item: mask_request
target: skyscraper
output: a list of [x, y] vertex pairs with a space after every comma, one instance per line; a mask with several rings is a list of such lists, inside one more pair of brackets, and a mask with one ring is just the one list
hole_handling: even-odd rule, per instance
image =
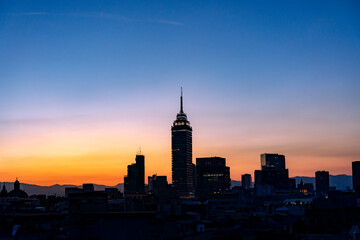
[[315, 174], [316, 188], [316, 192], [319, 193], [328, 193], [329, 191], [329, 172], [327, 171], [317, 171]]
[[353, 186], [353, 190], [357, 192], [360, 192], [360, 161], [356, 161], [352, 162], [352, 170]]
[[183, 98], [181, 90], [180, 105], [180, 111], [177, 115], [176, 119], [173, 123], [171, 128], [172, 140], [172, 182], [173, 186], [180, 196], [189, 196], [194, 195], [193, 173], [192, 156], [192, 129], [186, 115], [183, 110]]
[[144, 163], [144, 155], [138, 154], [136, 156], [136, 160], [135, 158], [136, 163], [129, 165], [128, 164], [127, 176], [124, 177], [124, 190], [125, 194], [128, 193], [144, 193], [145, 180]]

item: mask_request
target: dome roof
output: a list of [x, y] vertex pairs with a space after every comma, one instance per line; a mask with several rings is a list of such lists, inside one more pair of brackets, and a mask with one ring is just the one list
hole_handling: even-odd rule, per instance
[[28, 196], [28, 195], [25, 191], [21, 190], [14, 190], [10, 191], [7, 195], [9, 197], [14, 197], [23, 198], [27, 198]]
[[14, 190], [10, 191], [7, 195], [9, 197], [28, 198], [28, 194], [24, 191], [20, 189], [20, 183], [17, 178], [16, 181], [14, 183]]

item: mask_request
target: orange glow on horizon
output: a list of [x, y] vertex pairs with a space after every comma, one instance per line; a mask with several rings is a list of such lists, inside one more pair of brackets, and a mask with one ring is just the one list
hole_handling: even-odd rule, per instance
[[[1, 166], [0, 171], [1, 181], [13, 182], [17, 176], [21, 182], [40, 185], [93, 183], [113, 186], [122, 182], [127, 170], [127, 165], [134, 163], [137, 150], [141, 145], [145, 158], [145, 179], [153, 174], [166, 175], [170, 184], [171, 180], [171, 143], [170, 126], [174, 115], [165, 117], [161, 116], [148, 119], [146, 118], [133, 122], [110, 121], [106, 123], [100, 122], [81, 124], [72, 124], [66, 125], [58, 123], [47, 126], [31, 126], [26, 128], [20, 127], [6, 139], [0, 140], [0, 158]], [[260, 169], [260, 154], [265, 152], [284, 154], [286, 158], [286, 166], [289, 170], [290, 177], [297, 176], [313, 176], [316, 170], [326, 170], [333, 174], [351, 174], [351, 162], [357, 160], [359, 155], [356, 149], [356, 141], [343, 141], [342, 145], [323, 137], [306, 138], [313, 129], [288, 131], [286, 126], [282, 126], [285, 130], [274, 129], [275, 133], [271, 132], [267, 126], [251, 131], [245, 128], [238, 130], [232, 129], [230, 124], [219, 124], [220, 128], [214, 128], [205, 118], [192, 122], [193, 130], [193, 163], [197, 157], [205, 157], [218, 156], [226, 158], [227, 164], [230, 168], [231, 180], [241, 180], [241, 174], [249, 173], [253, 176], [254, 170]]]
[[[13, 182], [17, 176], [21, 182], [25, 183], [42, 185], [65, 184], [71, 184], [80, 185], [83, 183], [93, 183], [113, 186], [123, 182], [123, 178], [126, 173], [126, 166], [135, 162], [135, 153], [121, 154], [112, 154], [93, 154], [74, 156], [64, 156], [48, 157], [40, 156], [36, 157], [10, 158], [3, 162], [3, 166], [0, 173], [3, 178], [1, 181]], [[328, 170], [332, 175], [343, 174], [351, 174], [351, 161], [343, 162], [341, 168], [338, 167], [339, 163], [337, 158], [331, 159], [327, 158], [328, 165], [325, 169], [322, 164], [324, 159], [309, 157], [290, 157], [287, 154], [287, 166], [290, 176], [314, 176], [315, 171], [320, 170]], [[219, 154], [218, 156], [227, 157], [227, 166], [230, 166], [231, 180], [241, 180], [241, 174], [250, 173], [253, 178], [254, 169], [260, 169], [260, 163], [259, 156], [252, 154], [237, 156], [235, 155], [230, 157]], [[151, 154], [145, 154], [145, 177], [155, 174], [168, 176], [168, 181], [171, 182], [171, 157], [170, 152], [164, 154], [160, 152]], [[206, 156], [202, 154], [200, 157]]]

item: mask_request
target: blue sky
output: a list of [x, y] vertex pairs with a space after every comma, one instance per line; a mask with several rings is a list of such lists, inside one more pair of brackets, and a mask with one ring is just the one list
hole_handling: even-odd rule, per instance
[[[338, 166], [341, 171], [350, 173], [350, 161], [359, 159], [360, 123], [360, 3], [355, 1], [195, 1], [93, 1], [1, 1], [0, 6], [0, 129], [3, 133], [0, 139], [0, 146], [3, 150], [9, 147], [8, 139], [14, 140], [11, 147], [15, 149], [31, 145], [31, 136], [35, 136], [40, 132], [56, 132], [57, 125], [66, 122], [72, 130], [96, 121], [97, 127], [110, 121], [126, 124], [136, 123], [151, 133], [157, 131], [168, 135], [170, 125], [178, 109], [179, 86], [184, 86], [185, 109], [197, 132], [199, 146], [211, 146], [232, 160], [234, 165], [245, 165], [245, 158], [257, 162], [244, 169], [248, 172], [258, 165], [258, 155], [263, 151], [284, 152], [294, 159], [308, 156], [311, 160], [322, 153], [331, 152], [331, 157], [338, 156], [331, 166]], [[217, 154], [205, 147], [195, 148], [194, 155]], [[306, 174], [311, 170], [298, 168], [298, 174]], [[153, 130], [145, 126], [147, 122], [152, 123]], [[26, 142], [18, 145], [16, 138]], [[3, 154], [4, 159], [15, 153]], [[221, 142], [211, 138], [228, 139]], [[168, 152], [168, 145], [164, 145], [164, 152]], [[63, 129], [64, 136], [71, 130]], [[51, 135], [44, 135], [44, 142]], [[138, 140], [145, 146], [147, 141]], [[274, 140], [279, 133], [280, 139]], [[141, 140], [147, 137], [140, 135]]]

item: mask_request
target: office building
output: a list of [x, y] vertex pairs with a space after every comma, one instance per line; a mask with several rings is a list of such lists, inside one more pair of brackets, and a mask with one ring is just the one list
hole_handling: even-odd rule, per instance
[[259, 193], [263, 192], [263, 189], [267, 189], [266, 192], [275, 192], [288, 191], [295, 190], [296, 186], [294, 180], [289, 178], [289, 171], [285, 167], [285, 157], [284, 155], [264, 153], [260, 155], [261, 166], [261, 170], [256, 170], [254, 174], [255, 178], [255, 188], [261, 189]]
[[327, 171], [317, 171], [315, 174], [316, 188], [316, 192], [319, 193], [328, 193], [329, 191], [329, 172]]
[[266, 169], [273, 170], [285, 170], [285, 157], [284, 155], [274, 154], [264, 153], [262, 154], [261, 155], [261, 164], [262, 170], [268, 170]]
[[183, 110], [183, 97], [181, 92], [180, 103], [180, 111], [177, 115], [176, 119], [173, 123], [171, 128], [172, 146], [172, 184], [175, 190], [179, 195], [185, 197], [194, 195], [194, 180], [192, 160], [192, 129], [186, 115]]
[[219, 157], [207, 157], [205, 158], [197, 158], [196, 161], [197, 186], [197, 194], [201, 197], [206, 197], [211, 194], [218, 193], [222, 191], [229, 190], [231, 185], [230, 172], [230, 168], [226, 166], [226, 159]]
[[360, 192], [360, 161], [356, 161], [352, 162], [352, 170], [353, 186], [353, 190], [357, 192]]
[[124, 190], [125, 194], [134, 193], [144, 193], [145, 191], [145, 171], [144, 162], [145, 156], [140, 153], [136, 155], [135, 162], [134, 164], [128, 165], [127, 174], [128, 175], [124, 177]]

